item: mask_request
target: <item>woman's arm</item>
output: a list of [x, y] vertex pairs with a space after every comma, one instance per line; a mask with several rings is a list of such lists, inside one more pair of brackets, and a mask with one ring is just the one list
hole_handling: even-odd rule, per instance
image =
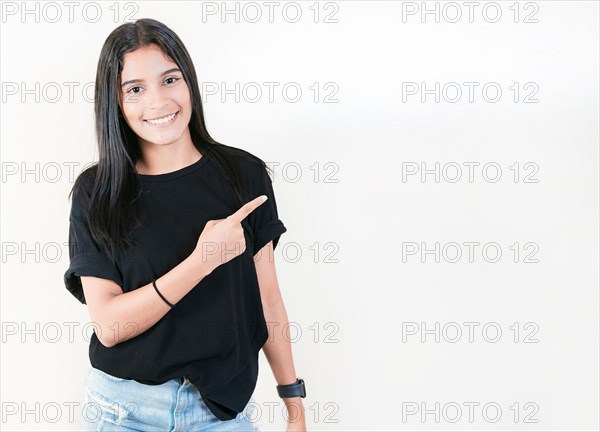
[[[160, 320], [171, 308], [158, 294], [151, 283], [124, 294], [116, 282], [102, 278], [82, 276], [82, 286], [92, 321], [100, 326], [99, 339], [104, 346], [111, 347], [119, 343], [133, 338], [147, 330]], [[233, 259], [244, 251], [239, 246], [245, 239], [241, 221], [268, 199], [262, 195], [245, 204], [234, 213], [223, 219], [207, 221], [192, 254], [168, 272], [156, 280], [157, 290], [172, 304], [176, 304], [203, 279], [219, 266]], [[135, 322], [130, 318], [135, 316]]]
[[[269, 338], [263, 347], [263, 350], [278, 384], [285, 385], [294, 383], [297, 377], [293, 362], [291, 346], [287, 313], [279, 288], [275, 268], [272, 240], [255, 255], [254, 260], [258, 278], [264, 314], [269, 330]], [[289, 412], [289, 423], [299, 430], [305, 430], [304, 409], [301, 397], [282, 398]]]
[[[149, 329], [157, 322], [171, 309], [158, 294], [151, 283], [130, 292], [124, 293], [117, 283], [111, 280], [88, 276], [82, 276], [81, 281], [90, 316], [95, 325], [98, 338], [104, 346], [111, 347], [135, 337]], [[161, 293], [171, 304], [175, 304], [197, 285], [207, 274], [207, 267], [195, 252], [171, 270], [156, 280], [157, 288]]]

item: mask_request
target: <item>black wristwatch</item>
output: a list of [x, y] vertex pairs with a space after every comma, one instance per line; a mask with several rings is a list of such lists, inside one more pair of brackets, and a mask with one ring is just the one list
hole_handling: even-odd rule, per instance
[[305, 398], [306, 396], [305, 384], [303, 379], [297, 378], [296, 382], [288, 385], [277, 385], [277, 389], [279, 397], [283, 398], [287, 398], [298, 397]]

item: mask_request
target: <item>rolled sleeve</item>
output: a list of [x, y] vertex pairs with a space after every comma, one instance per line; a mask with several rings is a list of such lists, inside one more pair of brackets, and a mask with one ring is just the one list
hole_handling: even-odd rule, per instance
[[280, 236], [288, 230], [279, 217], [275, 195], [271, 179], [266, 169], [258, 164], [254, 164], [251, 172], [255, 174], [250, 176], [251, 189], [253, 192], [253, 199], [261, 195], [265, 195], [269, 198], [251, 213], [249, 220], [253, 230], [253, 249], [255, 254], [259, 252], [269, 241], [273, 240], [273, 248], [275, 249], [280, 240]]
[[79, 216], [73, 216], [70, 218], [69, 239], [69, 250], [70, 264], [67, 270], [64, 274], [64, 282], [67, 289], [83, 304], [87, 304], [84, 295], [80, 276], [92, 276], [112, 280], [121, 286], [123, 285], [121, 273], [117, 265], [113, 263], [106, 255], [100, 252], [92, 239], [86, 222], [84, 218]]
[[83, 304], [87, 304], [85, 298], [80, 276], [92, 276], [112, 280], [122, 287], [123, 283], [122, 274], [117, 264], [101, 251], [93, 238], [85, 215], [89, 200], [89, 195], [83, 190], [78, 190], [73, 194], [73, 198], [69, 220], [69, 241], [68, 245], [70, 264], [64, 275], [64, 284], [68, 291]]

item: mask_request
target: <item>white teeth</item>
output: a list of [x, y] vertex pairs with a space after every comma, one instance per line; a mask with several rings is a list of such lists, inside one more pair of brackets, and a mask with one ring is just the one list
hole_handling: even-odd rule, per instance
[[168, 122], [174, 118], [177, 113], [175, 113], [171, 115], [160, 119], [152, 120], [147, 120], [149, 123], [154, 124], [162, 124]]

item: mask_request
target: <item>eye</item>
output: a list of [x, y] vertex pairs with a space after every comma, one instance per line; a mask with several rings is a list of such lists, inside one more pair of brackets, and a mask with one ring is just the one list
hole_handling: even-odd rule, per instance
[[[134, 86], [136, 87], [133, 87], [126, 91], [127, 94], [129, 94], [133, 91], [132, 90], [137, 88], [139, 89], [141, 87], [137, 86]], [[139, 92], [134, 92], [132, 93], [136, 94]]]
[[[139, 87], [141, 86], [134, 86], [136, 87], [132, 87], [126, 91], [127, 94], [131, 94], [131, 93], [135, 94], [140, 93], [136, 91], [132, 92], [132, 90], [141, 88]], [[182, 78], [176, 77], [169, 77], [165, 79], [165, 82], [169, 80], [175, 80], [172, 82], [167, 84], [173, 84], [177, 81], [181, 79]]]

